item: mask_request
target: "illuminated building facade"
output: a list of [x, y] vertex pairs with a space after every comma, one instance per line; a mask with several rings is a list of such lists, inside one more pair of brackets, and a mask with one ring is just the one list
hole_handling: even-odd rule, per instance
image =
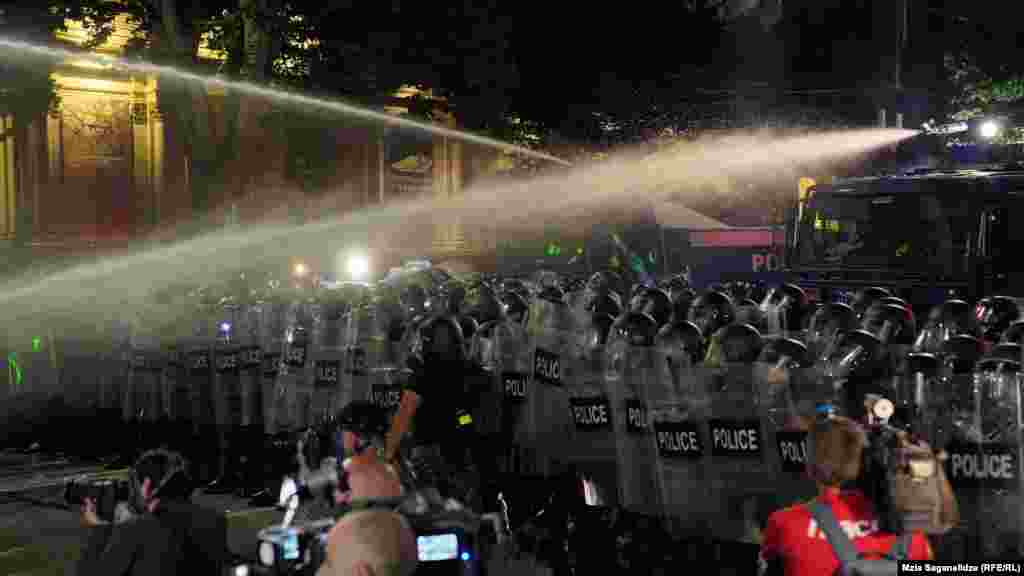
[[[11, 241], [17, 236], [25, 239], [33, 256], [47, 255], [56, 250], [81, 250], [156, 235], [169, 236], [172, 225], [193, 218], [190, 182], [194, 169], [185, 140], [159, 110], [160, 86], [157, 77], [139, 75], [91, 61], [70, 59], [57, 67], [53, 74], [60, 106], [44, 118], [27, 119], [16, 132], [13, 116], [0, 113], [0, 238]], [[215, 220], [235, 217], [242, 223], [279, 215], [282, 211], [343, 212], [394, 198], [431, 196], [447, 198], [462, 191], [464, 176], [463, 144], [447, 138], [400, 133], [379, 127], [339, 127], [330, 145], [336, 145], [336, 158], [325, 186], [329, 194], [305, 194], [285, 175], [288, 144], [270, 134], [259, 118], [270, 104], [242, 99], [237, 154], [226, 160], [224, 185], [213, 191], [208, 203]], [[436, 223], [433, 258], [473, 252], [458, 223]], [[118, 18], [112, 35], [95, 52], [113, 56], [123, 55], [136, 30], [126, 16]], [[208, 106], [210, 139], [225, 138], [224, 94], [211, 89], [202, 105]], [[416, 96], [441, 103], [440, 98], [406, 87], [381, 101], [388, 113], [407, 114], [407, 99]], [[65, 46], [81, 46], [89, 34], [78, 22], [68, 22], [67, 31], [57, 33], [56, 42]], [[203, 44], [199, 49], [199, 59], [214, 67], [223, 56]], [[455, 127], [455, 117], [439, 109], [434, 121]]]

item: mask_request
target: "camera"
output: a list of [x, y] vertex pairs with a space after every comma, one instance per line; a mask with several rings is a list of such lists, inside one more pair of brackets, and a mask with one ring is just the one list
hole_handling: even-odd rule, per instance
[[299, 574], [315, 574], [326, 558], [326, 546], [328, 533], [335, 523], [335, 519], [329, 518], [298, 526], [272, 526], [259, 531], [258, 564], [256, 573], [272, 575]]
[[102, 520], [108, 522], [115, 522], [115, 511], [118, 502], [125, 502], [131, 500], [131, 490], [129, 480], [122, 478], [97, 478], [81, 477], [69, 480], [65, 485], [64, 494], [65, 503], [72, 508], [80, 506], [86, 498], [95, 500], [97, 516]]
[[[484, 544], [481, 540], [482, 528], [489, 526], [476, 515], [462, 511], [455, 511], [418, 513], [404, 499], [383, 501], [372, 505], [401, 513], [409, 522], [416, 536], [418, 558], [417, 575], [441, 574], [455, 576], [476, 576], [480, 574], [480, 551]], [[289, 526], [272, 526], [259, 531], [258, 563], [250, 572], [255, 574], [279, 576], [287, 574], [314, 575], [326, 558], [327, 537], [338, 518], [327, 518], [303, 525]]]
[[941, 534], [948, 530], [949, 503], [943, 493], [944, 477], [941, 470], [941, 464], [928, 444], [913, 439], [903, 430], [887, 423], [895, 411], [890, 400], [869, 394], [866, 403], [870, 414], [867, 430], [868, 445], [864, 449], [860, 483], [864, 493], [876, 506], [882, 531], [897, 533], [919, 530], [931, 534]]

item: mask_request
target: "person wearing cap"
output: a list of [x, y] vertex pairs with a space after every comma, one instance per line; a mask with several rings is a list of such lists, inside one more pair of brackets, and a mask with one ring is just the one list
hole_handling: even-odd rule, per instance
[[[815, 501], [826, 505], [859, 553], [866, 558], [880, 558], [894, 549], [900, 537], [880, 530], [880, 521], [872, 502], [860, 490], [844, 490], [843, 486], [855, 481], [861, 474], [862, 455], [868, 439], [865, 432], [854, 420], [825, 413], [810, 425], [808, 473], [816, 483], [818, 495]], [[808, 508], [809, 502], [773, 512], [769, 517], [763, 534], [759, 558], [759, 575], [764, 576], [815, 576], [837, 574], [840, 563], [825, 533], [815, 520]], [[910, 537], [905, 560], [931, 560], [934, 554], [926, 537], [922, 532], [915, 532]]]

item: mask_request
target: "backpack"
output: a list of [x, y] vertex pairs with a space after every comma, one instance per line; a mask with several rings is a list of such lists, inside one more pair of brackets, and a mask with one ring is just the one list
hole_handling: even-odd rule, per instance
[[807, 509], [825, 534], [840, 564], [838, 576], [896, 576], [899, 572], [899, 561], [907, 559], [912, 536], [910, 532], [902, 534], [889, 552], [880, 559], [867, 559], [863, 557], [840, 526], [828, 505], [817, 501], [807, 505]]

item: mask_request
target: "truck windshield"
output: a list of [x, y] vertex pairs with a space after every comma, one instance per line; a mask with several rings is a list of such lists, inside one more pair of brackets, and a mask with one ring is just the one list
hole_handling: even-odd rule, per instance
[[966, 211], [943, 203], [937, 196], [922, 194], [862, 195], [825, 193], [814, 195], [803, 210], [798, 232], [795, 258], [799, 265], [817, 267], [860, 267], [908, 269], [953, 274], [960, 272], [964, 264], [964, 252], [970, 230]]

